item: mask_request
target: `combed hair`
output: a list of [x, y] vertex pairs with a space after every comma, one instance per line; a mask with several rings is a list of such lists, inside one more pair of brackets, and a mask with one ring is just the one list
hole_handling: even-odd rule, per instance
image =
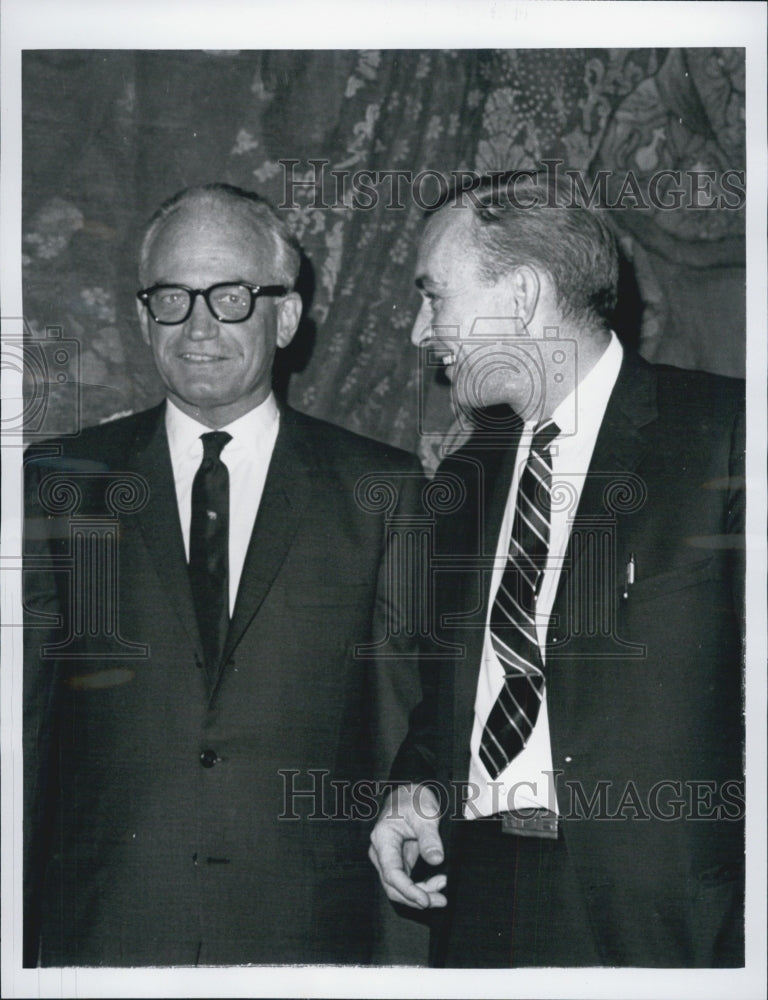
[[246, 215], [250, 216], [255, 226], [269, 234], [273, 243], [280, 281], [292, 288], [298, 275], [301, 259], [301, 248], [296, 238], [280, 218], [269, 201], [256, 193], [225, 183], [210, 183], [186, 188], [174, 194], [163, 203], [152, 216], [147, 224], [140, 246], [139, 259], [139, 273], [142, 284], [146, 282], [149, 256], [157, 232], [170, 216], [190, 203], [196, 203], [202, 206], [229, 204], [237, 206]]
[[493, 283], [513, 268], [526, 264], [537, 266], [547, 272], [554, 285], [558, 306], [564, 318], [607, 328], [617, 300], [618, 255], [614, 236], [605, 221], [594, 211], [586, 207], [571, 186], [544, 173], [520, 171], [479, 177], [468, 187], [452, 188], [434, 210], [454, 204], [471, 208], [477, 224], [471, 230], [474, 243], [479, 252], [478, 271], [482, 280]]

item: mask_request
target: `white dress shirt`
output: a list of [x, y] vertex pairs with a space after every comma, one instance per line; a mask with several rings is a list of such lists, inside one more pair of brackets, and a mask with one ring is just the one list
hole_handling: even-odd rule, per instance
[[[229, 474], [229, 614], [233, 613], [239, 582], [279, 428], [279, 411], [274, 395], [270, 394], [264, 402], [222, 429], [233, 436], [220, 453]], [[165, 420], [173, 471], [176, 495], [187, 560], [189, 556], [192, 484], [203, 457], [201, 435], [212, 430], [181, 411], [172, 401], [167, 400]]]
[[[527, 745], [493, 781], [479, 757], [481, 736], [489, 714], [503, 686], [503, 669], [493, 649], [490, 636], [490, 612], [506, 563], [520, 477], [529, 454], [534, 422], [526, 422], [521, 436], [511, 485], [501, 526], [491, 579], [483, 649], [476, 696], [469, 775], [469, 796], [463, 813], [469, 819], [510, 809], [545, 808], [557, 812], [547, 707], [546, 682], [537, 720]], [[551, 415], [561, 431], [551, 448], [552, 464], [552, 506], [548, 557], [536, 606], [538, 640], [543, 658], [548, 621], [553, 607], [573, 521], [606, 407], [621, 366], [623, 351], [616, 335], [612, 332], [609, 345], [588, 374]]]

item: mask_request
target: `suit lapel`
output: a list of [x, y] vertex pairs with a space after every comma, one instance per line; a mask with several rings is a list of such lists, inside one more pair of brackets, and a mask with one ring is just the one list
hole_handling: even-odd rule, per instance
[[[266, 596], [289, 549], [308, 498], [307, 483], [311, 481], [311, 469], [314, 460], [301, 432], [297, 415], [288, 409], [282, 414], [281, 425], [244, 564], [233, 614], [218, 673], [211, 686], [211, 696], [215, 692], [225, 665]], [[199, 658], [203, 657], [189, 581], [169, 450], [163, 420], [164, 404], [147, 414], [147, 419], [137, 432], [128, 463], [131, 469], [144, 477], [149, 485], [150, 498], [147, 505], [136, 517], [156, 570], [182, 623], [196, 647]]]
[[[579, 566], [590, 546], [575, 541], [576, 536], [613, 521], [620, 510], [631, 510], [634, 498], [642, 497], [643, 484], [636, 479], [634, 473], [647, 451], [650, 441], [647, 427], [657, 418], [656, 376], [652, 367], [637, 355], [625, 355], [600, 428], [570, 535], [564, 565], [568, 568], [561, 573], [553, 611], [556, 619], [567, 612], [567, 592], [571, 582], [580, 579]], [[615, 569], [607, 568], [612, 575]]]
[[621, 473], [633, 473], [645, 454], [648, 446], [648, 438], [644, 428], [657, 417], [656, 378], [652, 367], [636, 355], [625, 355], [599, 431], [577, 512], [577, 517], [588, 517], [612, 512], [605, 496], [606, 487], [621, 480]]
[[284, 411], [280, 428], [268, 472], [263, 493], [243, 567], [234, 610], [226, 642], [219, 675], [266, 597], [288, 552], [300, 522], [302, 512], [308, 499], [313, 458], [298, 427], [295, 415], [290, 411]]
[[166, 408], [162, 405], [147, 413], [147, 419], [137, 432], [129, 459], [129, 467], [144, 478], [149, 486], [149, 501], [143, 510], [138, 513], [137, 520], [155, 569], [178, 616], [202, 659], [196, 619], [189, 582], [183, 539], [179, 517], [172, 468], [163, 417]]

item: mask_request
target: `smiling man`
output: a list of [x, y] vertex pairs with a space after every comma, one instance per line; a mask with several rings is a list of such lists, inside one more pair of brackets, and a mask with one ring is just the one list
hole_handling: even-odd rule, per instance
[[432, 964], [440, 966], [739, 966], [744, 960], [742, 649], [743, 607], [744, 383], [648, 363], [623, 348], [609, 324], [617, 293], [618, 261], [613, 235], [601, 215], [575, 203], [571, 192], [524, 173], [480, 180], [473, 191], [454, 192], [428, 220], [418, 254], [415, 281], [425, 299], [412, 336], [443, 363], [458, 410], [476, 426], [467, 443], [444, 459], [433, 487], [446, 499], [434, 526], [432, 585], [433, 633], [424, 645], [423, 694], [391, 772], [399, 787], [382, 809], [369, 852], [390, 900], [429, 914]]
[[299, 265], [298, 249], [291, 237], [280, 227], [265, 202], [246, 198], [226, 197], [209, 189], [207, 193], [185, 193], [170, 201], [149, 226], [140, 252], [140, 277], [146, 288], [139, 293], [139, 319], [144, 340], [151, 346], [156, 365], [172, 403], [185, 414], [212, 428], [221, 428], [260, 406], [271, 394], [272, 363], [276, 347], [286, 347], [292, 340], [301, 316], [301, 299], [292, 289]]
[[[37, 444], [27, 455], [25, 706], [25, 964], [30, 965], [159, 965], [369, 962], [373, 911], [362, 825], [337, 802], [338, 790], [374, 776], [376, 660], [357, 658], [357, 649], [382, 637], [385, 567], [388, 510], [361, 502], [355, 487], [373, 475], [392, 498], [419, 483], [419, 464], [410, 456], [279, 405], [271, 389], [274, 353], [291, 342], [301, 315], [301, 299], [293, 289], [300, 262], [299, 246], [268, 204], [256, 195], [224, 184], [181, 191], [160, 208], [145, 231], [140, 258], [139, 323], [167, 392], [161, 406], [84, 431], [78, 438]], [[334, 780], [335, 797], [317, 795]]]

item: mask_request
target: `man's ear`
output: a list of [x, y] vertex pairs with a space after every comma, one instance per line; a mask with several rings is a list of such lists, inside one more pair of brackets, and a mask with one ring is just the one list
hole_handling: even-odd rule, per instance
[[516, 311], [515, 315], [527, 326], [531, 321], [536, 311], [541, 292], [541, 281], [536, 269], [528, 265], [519, 265], [509, 276], [509, 285]]
[[290, 344], [297, 330], [302, 312], [302, 301], [300, 295], [296, 292], [289, 292], [277, 305], [277, 346], [283, 348]]
[[141, 301], [137, 299], [136, 302], [137, 313], [142, 336], [142, 338], [147, 345], [151, 345], [149, 330], [148, 310]]

